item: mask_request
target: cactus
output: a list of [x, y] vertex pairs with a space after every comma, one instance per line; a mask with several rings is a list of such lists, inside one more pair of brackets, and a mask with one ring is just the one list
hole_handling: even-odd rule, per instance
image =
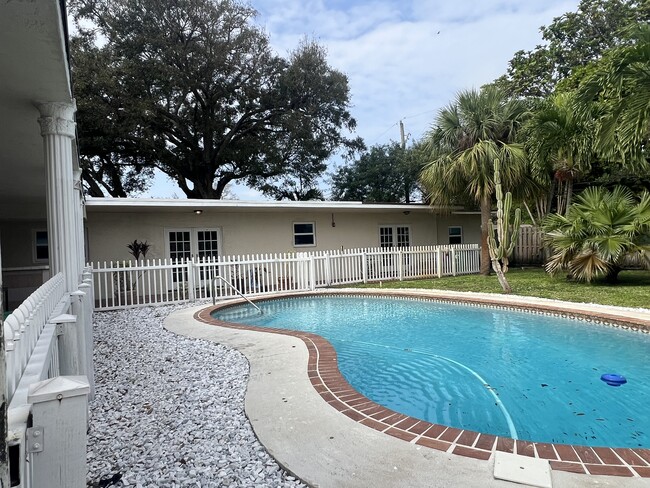
[[505, 276], [508, 270], [509, 259], [515, 247], [521, 220], [521, 211], [518, 207], [514, 213], [514, 221], [510, 224], [512, 205], [512, 194], [508, 191], [504, 197], [500, 175], [500, 161], [497, 159], [494, 164], [494, 177], [497, 201], [497, 212], [496, 235], [493, 224], [489, 226], [488, 246], [492, 264], [494, 270], [505, 293], [511, 293], [511, 288]]

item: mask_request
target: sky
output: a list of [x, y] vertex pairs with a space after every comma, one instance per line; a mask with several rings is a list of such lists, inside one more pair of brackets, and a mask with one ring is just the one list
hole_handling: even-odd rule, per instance
[[[457, 92], [465, 89], [478, 88], [505, 73], [509, 61], [517, 50], [530, 50], [542, 42], [539, 28], [566, 12], [577, 10], [578, 0], [249, 0], [258, 13], [257, 22], [268, 32], [272, 47], [281, 55], [288, 55], [304, 37], [316, 40], [327, 49], [329, 65], [348, 75], [351, 97], [351, 111], [357, 122], [356, 134], [363, 138], [367, 146], [400, 140], [399, 121], [403, 122], [409, 142], [421, 139], [430, 127], [438, 110], [449, 104]], [[163, 198], [175, 197], [184, 198], [184, 193], [163, 174], [157, 176], [152, 187], [141, 196]], [[259, 193], [242, 186], [234, 186], [231, 193], [240, 200], [263, 200]], [[339, 157], [330, 159], [330, 172], [343, 163]]]

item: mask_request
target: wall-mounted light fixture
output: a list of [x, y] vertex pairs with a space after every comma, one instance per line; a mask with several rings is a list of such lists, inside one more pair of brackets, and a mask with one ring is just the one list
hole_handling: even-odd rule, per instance
[[333, 227], [337, 226], [336, 225], [334, 218], [334, 213], [332, 213], [331, 216], [331, 226]]
[[195, 209], [194, 212], [196, 215], [201, 215], [203, 212], [203, 210], [201, 209]]
[[405, 215], [409, 215], [410, 213], [410, 211], [406, 210], [408, 211], [404, 211], [403, 214]]

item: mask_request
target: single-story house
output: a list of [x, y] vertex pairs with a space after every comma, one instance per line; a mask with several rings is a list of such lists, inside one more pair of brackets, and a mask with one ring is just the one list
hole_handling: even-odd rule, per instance
[[133, 259], [126, 245], [136, 240], [147, 242], [151, 246], [146, 258], [167, 258], [210, 257], [222, 255], [239, 255], [366, 248], [383, 248], [447, 244], [480, 243], [480, 216], [475, 212], [464, 212], [460, 208], [436, 209], [426, 205], [368, 204], [357, 202], [331, 202], [327, 201], [283, 202], [220, 200], [141, 199], [88, 198], [86, 202], [86, 225], [88, 260], [94, 262]]

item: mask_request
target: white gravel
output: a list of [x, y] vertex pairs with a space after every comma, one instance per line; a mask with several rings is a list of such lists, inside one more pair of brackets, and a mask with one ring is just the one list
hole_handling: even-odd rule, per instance
[[90, 427], [88, 443], [88, 486], [173, 487], [301, 487], [305, 485], [278, 466], [255, 436], [244, 411], [244, 398], [249, 370], [248, 361], [237, 351], [214, 343], [177, 336], [161, 328], [164, 317], [181, 306], [165, 306], [96, 313], [94, 322], [96, 397], [90, 404]]

